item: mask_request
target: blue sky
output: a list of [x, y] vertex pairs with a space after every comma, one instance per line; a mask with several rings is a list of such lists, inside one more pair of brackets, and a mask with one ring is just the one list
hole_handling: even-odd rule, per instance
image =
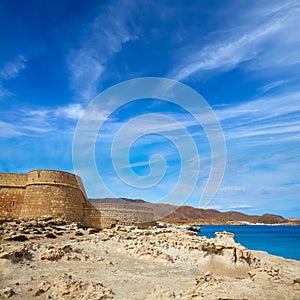
[[[102, 91], [123, 81], [140, 77], [162, 77], [176, 80], [185, 84], [201, 94], [213, 109], [223, 129], [227, 150], [226, 173], [218, 193], [207, 207], [222, 210], [237, 210], [251, 214], [274, 213], [290, 217], [300, 217], [299, 193], [300, 137], [300, 4], [296, 1], [165, 1], [161, 3], [153, 1], [32, 1], [2, 0], [0, 4], [0, 101], [1, 105], [0, 134], [1, 151], [0, 170], [7, 172], [26, 172], [32, 169], [60, 169], [73, 172], [72, 151], [73, 138], [77, 122], [90, 102]], [[117, 109], [105, 122], [99, 133], [95, 149], [95, 159], [103, 180], [120, 197], [142, 198], [151, 201], [157, 201], [177, 184], [181, 163], [188, 163], [193, 173], [195, 158], [182, 162], [174, 143], [162, 135], [161, 122], [155, 113], [166, 114], [184, 126], [196, 143], [200, 160], [200, 169], [196, 189], [186, 203], [197, 207], [208, 176], [211, 162], [209, 142], [202, 127], [181, 108], [155, 99], [145, 99]], [[132, 170], [139, 176], [146, 176], [150, 171], [149, 159], [152, 155], [152, 163], [163, 163], [166, 169], [165, 175], [157, 186], [142, 189], [128, 186], [117, 175], [113, 165], [110, 149], [114, 136], [130, 119], [145, 115], [140, 131], [146, 134], [133, 143], [129, 155]], [[89, 197], [107, 196], [87, 181], [82, 172]], [[175, 137], [178, 129], [166, 122], [163, 127]], [[101, 110], [94, 115], [96, 121], [101, 119]], [[123, 175], [129, 174], [129, 168], [124, 168]], [[119, 149], [120, 159], [124, 155]], [[123, 132], [125, 141], [128, 136]]]

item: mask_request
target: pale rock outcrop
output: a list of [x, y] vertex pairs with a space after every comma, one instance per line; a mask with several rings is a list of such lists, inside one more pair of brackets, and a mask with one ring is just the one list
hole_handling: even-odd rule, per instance
[[[184, 226], [162, 225], [143, 230], [133, 226], [118, 226], [113, 229], [96, 230], [81, 228], [77, 223], [67, 224], [62, 221], [57, 223], [50, 220], [5, 223], [0, 226], [1, 239], [0, 250], [0, 298], [9, 297], [16, 300], [33, 299], [128, 299], [136, 300], [145, 299], [187, 299], [300, 299], [300, 262], [273, 256], [263, 252], [249, 250], [234, 241], [234, 235], [226, 232], [219, 232], [211, 239], [193, 234], [191, 235]], [[27, 240], [13, 240], [9, 238], [20, 234], [25, 235]], [[50, 238], [49, 233], [55, 234], [56, 238]]]

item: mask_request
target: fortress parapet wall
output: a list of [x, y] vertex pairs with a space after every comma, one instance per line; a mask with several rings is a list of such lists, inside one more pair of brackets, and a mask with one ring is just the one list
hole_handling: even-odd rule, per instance
[[149, 225], [154, 224], [154, 212], [152, 208], [134, 205], [120, 204], [101, 204], [97, 203], [93, 205], [100, 211], [101, 211], [102, 215], [116, 220], [120, 224], [128, 225], [131, 224], [147, 224]]
[[26, 186], [28, 178], [28, 174], [16, 174], [6, 173], [0, 172], [0, 213], [2, 217], [7, 218], [18, 218], [20, 211], [22, 207], [25, 194], [26, 190]]
[[152, 224], [154, 219], [153, 210], [145, 207], [130, 205], [119, 205], [105, 204], [94, 206], [89, 202], [81, 179], [76, 175], [66, 172], [54, 170], [34, 170], [26, 174], [0, 173], [0, 219], [20, 219], [46, 217], [61, 218], [73, 222], [77, 222], [89, 227], [104, 228], [110, 228], [118, 224]]
[[0, 173], [0, 217], [5, 219], [46, 217], [63, 218], [72, 221], [81, 222], [83, 214], [83, 203], [88, 201], [81, 179], [77, 176], [67, 172], [52, 170], [34, 170], [26, 174]]
[[92, 205], [92, 204], [88, 202], [83, 204], [83, 224], [88, 227], [103, 228], [111, 228], [115, 226], [117, 222], [118, 221], [104, 214], [99, 210]]
[[26, 185], [26, 189], [23, 206], [20, 212], [20, 218], [48, 217], [63, 218], [71, 221], [80, 222], [82, 219], [83, 214], [82, 203], [86, 202], [85, 193], [78, 183], [76, 175], [67, 172], [47, 170], [33, 170], [28, 173], [28, 180]]

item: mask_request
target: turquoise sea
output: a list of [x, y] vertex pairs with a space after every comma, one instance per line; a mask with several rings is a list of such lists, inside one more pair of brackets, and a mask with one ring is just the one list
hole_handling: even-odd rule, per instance
[[198, 234], [210, 238], [214, 237], [214, 232], [225, 231], [234, 233], [236, 242], [240, 243], [249, 249], [256, 250], [262, 250], [274, 255], [300, 260], [300, 226], [274, 226], [254, 225], [252, 226], [214, 225], [208, 226], [201, 226], [201, 230]]

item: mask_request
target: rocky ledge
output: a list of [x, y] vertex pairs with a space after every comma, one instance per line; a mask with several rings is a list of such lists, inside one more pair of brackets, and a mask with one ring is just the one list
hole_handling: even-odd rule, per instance
[[0, 225], [1, 242], [0, 247], [0, 298], [25, 299], [223, 299], [300, 299], [300, 262], [281, 258], [262, 252], [249, 250], [234, 241], [234, 234], [225, 232], [216, 233], [215, 238], [211, 239], [200, 237], [181, 226], [170, 225], [158, 226], [143, 230], [133, 226], [125, 227], [118, 226], [114, 228], [99, 231], [91, 228], [82, 228], [77, 224], [68, 224], [64, 220], [41, 219], [24, 221], [5, 222]]

